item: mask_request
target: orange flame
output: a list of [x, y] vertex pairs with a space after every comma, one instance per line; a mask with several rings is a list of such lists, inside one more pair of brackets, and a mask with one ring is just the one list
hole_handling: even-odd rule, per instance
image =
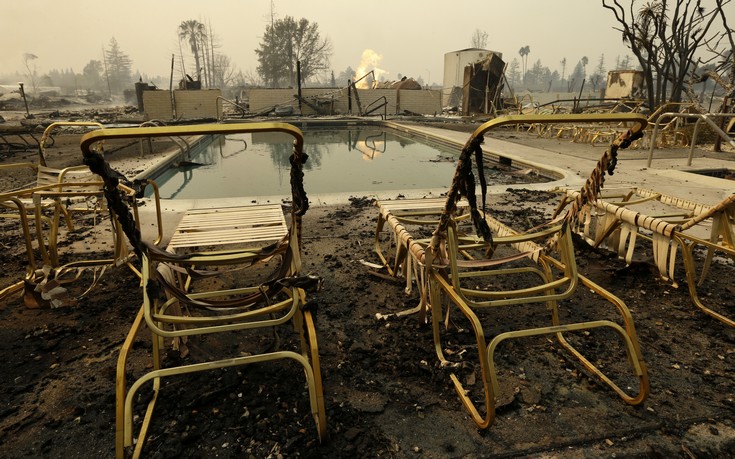
[[[371, 69], [374, 73], [375, 81], [379, 81], [381, 75], [387, 74], [388, 72], [379, 68], [379, 64], [383, 57], [383, 56], [370, 49], [365, 49], [362, 54], [360, 63], [357, 68], [354, 80], [358, 80], [367, 74]], [[369, 89], [367, 78], [360, 80], [356, 85], [356, 87], [362, 89]]]

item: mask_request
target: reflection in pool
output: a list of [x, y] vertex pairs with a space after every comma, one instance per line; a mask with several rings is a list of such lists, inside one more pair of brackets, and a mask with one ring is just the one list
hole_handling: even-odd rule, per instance
[[[388, 128], [352, 127], [347, 129], [309, 129], [304, 131], [305, 140], [304, 149], [309, 158], [304, 167], [306, 192], [310, 194], [347, 194], [360, 196], [390, 192], [409, 194], [413, 191], [443, 193], [447, 191], [454, 173], [460, 149], [434, 145]], [[160, 187], [162, 198], [198, 199], [238, 197], [257, 197], [290, 196], [289, 157], [292, 151], [293, 137], [282, 133], [255, 133], [212, 137], [209, 141], [198, 147], [183, 161], [174, 162], [171, 167], [154, 178]], [[489, 185], [503, 185], [545, 182], [549, 178], [538, 175], [534, 169], [512, 172], [509, 165], [485, 163], [485, 173]]]
[[[458, 152], [435, 147], [387, 130], [378, 129], [352, 128], [353, 129], [305, 130], [305, 151], [309, 158], [304, 167], [306, 191], [310, 194], [365, 193], [395, 190], [448, 189], [454, 172]], [[180, 161], [155, 179], [161, 190], [161, 197], [186, 199], [290, 195], [289, 166], [288, 158], [292, 150], [293, 137], [282, 133], [257, 133], [214, 137], [209, 145], [192, 154], [187, 161]]]

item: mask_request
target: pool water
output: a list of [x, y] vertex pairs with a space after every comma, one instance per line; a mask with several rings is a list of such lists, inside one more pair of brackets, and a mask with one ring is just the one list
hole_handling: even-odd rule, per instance
[[723, 168], [713, 168], [715, 169], [697, 170], [688, 171], [695, 174], [702, 175], [723, 179], [731, 180], [735, 180], [735, 170], [731, 169]]
[[[425, 189], [448, 189], [454, 173], [459, 150], [453, 151], [430, 145], [385, 128], [317, 129], [305, 131], [304, 151], [309, 156], [304, 168], [304, 186], [308, 194], [363, 193]], [[212, 137], [211, 143], [190, 155], [186, 161], [176, 162], [162, 174], [154, 178], [158, 184], [163, 198], [195, 199], [237, 197], [290, 196], [290, 167], [288, 158], [292, 151], [293, 137], [282, 133], [256, 133]]]

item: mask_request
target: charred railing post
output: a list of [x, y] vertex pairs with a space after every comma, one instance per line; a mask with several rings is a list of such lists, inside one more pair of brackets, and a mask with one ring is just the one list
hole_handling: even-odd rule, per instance
[[350, 80], [349, 79], [347, 83], [348, 97], [348, 114], [352, 114], [352, 85]]
[[19, 90], [21, 96], [24, 102], [26, 111], [26, 118], [31, 118], [31, 117], [25, 91], [24, 90], [24, 83], [20, 82], [19, 85], [20, 89]]
[[300, 60], [297, 60], [297, 86], [298, 96], [299, 114], [303, 113], [302, 112], [302, 89], [301, 82], [302, 84], [301, 77], [301, 65]]

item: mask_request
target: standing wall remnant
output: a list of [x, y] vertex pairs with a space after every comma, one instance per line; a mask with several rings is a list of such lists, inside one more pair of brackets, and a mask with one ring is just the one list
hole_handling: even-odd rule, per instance
[[464, 49], [445, 53], [444, 58], [444, 69], [442, 99], [442, 106], [457, 106], [461, 104], [462, 90], [464, 83], [464, 73], [467, 66], [486, 59], [490, 56], [494, 55], [502, 59], [502, 53], [485, 49], [477, 48], [468, 48]]
[[146, 120], [154, 119], [167, 121], [175, 119], [218, 118], [222, 111], [221, 89], [207, 89], [203, 90], [173, 90], [173, 104], [170, 90], [148, 90], [142, 92], [144, 113]]
[[483, 114], [494, 113], [494, 108], [497, 108], [503, 86], [503, 75], [505, 68], [505, 64], [501, 58], [495, 54], [490, 54], [483, 60], [466, 66], [464, 72], [462, 107], [461, 113], [465, 116], [481, 113]]
[[635, 99], [641, 99], [645, 97], [645, 88], [644, 75], [643, 71], [633, 70], [615, 70], [608, 73], [607, 83], [604, 96], [605, 98], [614, 99], [628, 98]]
[[[407, 112], [431, 115], [441, 112], [441, 91], [431, 90], [371, 89], [357, 89], [363, 108], [384, 97], [387, 103], [386, 112], [389, 116]], [[285, 107], [292, 106], [294, 113], [298, 113], [298, 102], [295, 97], [295, 89], [276, 89], [254, 88], [249, 90], [249, 109], [251, 113], [257, 113], [277, 107]], [[348, 114], [348, 92], [346, 88], [339, 89], [321, 88], [303, 88], [302, 97], [311, 101], [318, 100], [330, 100], [329, 106], [336, 114]], [[308, 115], [317, 114], [308, 105], [302, 105], [302, 115]], [[373, 114], [378, 115], [383, 113], [382, 109]]]

